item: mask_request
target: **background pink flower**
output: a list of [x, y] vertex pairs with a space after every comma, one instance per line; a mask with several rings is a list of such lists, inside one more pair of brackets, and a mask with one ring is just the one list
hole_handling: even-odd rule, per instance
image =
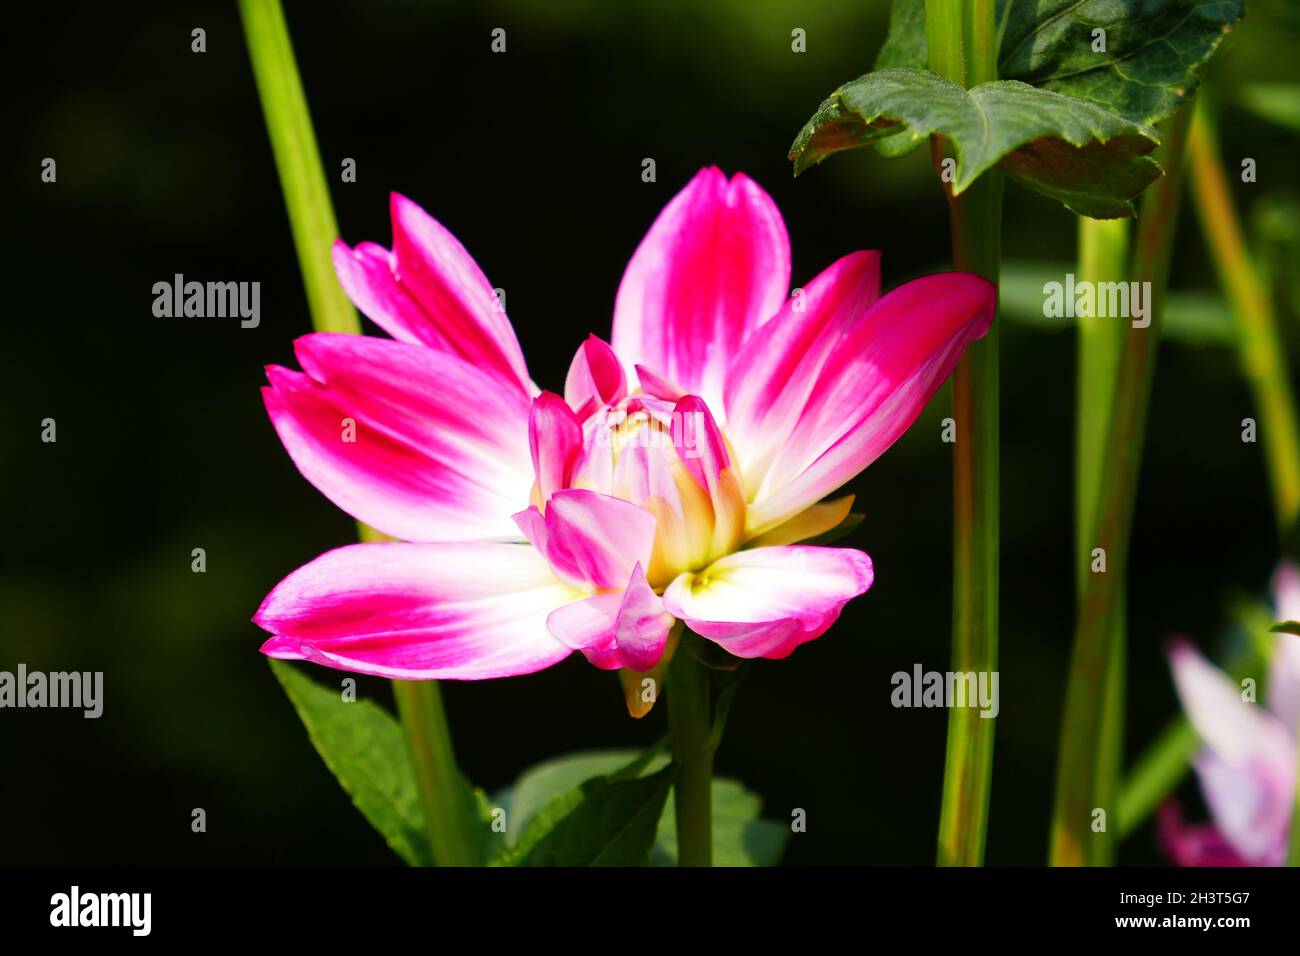
[[[1300, 636], [1278, 634], [1269, 673], [1266, 707], [1242, 699], [1242, 687], [1205, 659], [1189, 642], [1179, 639], [1171, 643], [1169, 655], [1178, 694], [1189, 719], [1205, 746], [1193, 763], [1214, 824], [1185, 825], [1178, 807], [1171, 803], [1160, 808], [1160, 840], [1170, 858], [1184, 866], [1227, 865], [1280, 866], [1285, 862], [1294, 804], [1297, 763], [1297, 733], [1300, 729]], [[1300, 568], [1283, 564], [1275, 576], [1275, 613], [1282, 620], [1300, 619]]]

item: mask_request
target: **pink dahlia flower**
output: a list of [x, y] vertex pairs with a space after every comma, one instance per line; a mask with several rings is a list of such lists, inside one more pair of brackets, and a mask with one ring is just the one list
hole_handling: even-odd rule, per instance
[[279, 436], [301, 473], [344, 512], [400, 541], [341, 546], [288, 575], [267, 597], [254, 620], [272, 635], [262, 652], [390, 678], [482, 679], [535, 672], [579, 650], [598, 668], [646, 671], [659, 662], [677, 620], [741, 658], [781, 658], [826, 631], [849, 600], [869, 589], [871, 560], [858, 550], [799, 545], [845, 521], [853, 499], [824, 500], [883, 453], [915, 419], [970, 342], [986, 332], [994, 308], [994, 286], [970, 274], [925, 276], [881, 297], [878, 252], [856, 252], [836, 262], [790, 297], [790, 242], [773, 200], [748, 177], [703, 169], [663, 210], [633, 255], [617, 293], [611, 345], [593, 335], [576, 350], [561, 396], [534, 386], [513, 330], [488, 280], [455, 237], [407, 198], [392, 196], [393, 247], [335, 244], [334, 259], [340, 282], [358, 308], [394, 338], [312, 333], [294, 343], [301, 372], [271, 365], [264, 401]]
[[[1193, 763], [1214, 824], [1184, 825], [1178, 807], [1171, 802], [1160, 808], [1160, 840], [1169, 858], [1183, 866], [1281, 865], [1285, 861], [1294, 803], [1297, 766], [1297, 735], [1300, 731], [1300, 637], [1279, 633], [1270, 667], [1267, 691], [1267, 708], [1242, 699], [1242, 687], [1205, 659], [1187, 640], [1171, 641], [1169, 656], [1178, 694], [1189, 719], [1205, 746]], [[1300, 568], [1284, 564], [1275, 576], [1275, 612], [1283, 620], [1300, 620]]]

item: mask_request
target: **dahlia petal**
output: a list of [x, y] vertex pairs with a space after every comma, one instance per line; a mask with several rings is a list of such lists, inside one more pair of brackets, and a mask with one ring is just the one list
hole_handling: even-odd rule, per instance
[[1293, 803], [1296, 768], [1295, 741], [1277, 719], [1257, 705], [1243, 701], [1239, 687], [1209, 662], [1187, 641], [1180, 639], [1171, 642], [1168, 653], [1177, 691], [1186, 714], [1207, 748], [1194, 760], [1198, 778], [1220, 832], [1247, 860], [1267, 855], [1279, 841], [1285, 841]]
[[813, 505], [781, 524], [751, 541], [748, 545], [753, 548], [794, 544], [814, 538], [838, 527], [849, 519], [855, 495], [846, 495], [839, 498]]
[[727, 363], [752, 331], [775, 314], [788, 290], [790, 273], [789, 241], [782, 218], [771, 198], [751, 179], [739, 173], [730, 180], [716, 167], [701, 170], [664, 208], [636, 250], [623, 277], [616, 299], [612, 338], [614, 349], [626, 363], [647, 365], [688, 392], [703, 396], [713, 407], [720, 408]]
[[664, 593], [664, 606], [670, 614], [683, 620], [690, 629], [711, 640], [739, 658], [784, 658], [798, 646], [819, 636], [829, 628], [849, 600], [865, 592], [872, 584], [873, 572], [869, 556], [853, 549], [806, 547], [770, 547], [741, 551], [720, 559], [700, 574], [681, 574]]
[[531, 398], [537, 391], [530, 378], [515, 333], [489, 281], [458, 239], [413, 201], [393, 192], [390, 203], [393, 232], [392, 267], [395, 278], [456, 354]]
[[1205, 744], [1222, 759], [1241, 767], [1252, 762], [1281, 766], [1292, 765], [1295, 760], [1290, 736], [1280, 722], [1261, 707], [1242, 699], [1241, 688], [1219, 669], [1206, 660], [1194, 646], [1183, 638], [1170, 641], [1167, 651], [1178, 695], [1188, 718]]
[[617, 619], [615, 637], [620, 656], [620, 666], [639, 672], [648, 671], [659, 662], [675, 619], [665, 609], [662, 599], [650, 588], [642, 564], [636, 564], [623, 595]]
[[1192, 761], [1202, 793], [1217, 829], [1231, 847], [1249, 863], [1273, 866], [1281, 865], [1285, 858], [1294, 798], [1294, 769], [1255, 762], [1243, 764], [1229, 763], [1210, 750], [1202, 750]]
[[555, 664], [571, 652], [546, 629], [546, 619], [554, 609], [573, 600], [574, 592], [557, 582], [545, 560], [528, 545], [477, 542], [429, 544], [387, 543], [356, 544], [330, 551], [289, 575], [269, 593], [253, 620], [274, 636], [263, 645], [264, 653], [277, 658], [307, 660], [330, 667], [396, 679], [482, 679], [531, 673]]
[[514, 516], [518, 526], [533, 545], [546, 556], [558, 575], [576, 586], [587, 586], [599, 589], [623, 588], [636, 564], [647, 566], [654, 542], [655, 518], [651, 513], [625, 500], [585, 490], [565, 489], [551, 495], [544, 518], [533, 507]]
[[756, 490], [777, 452], [788, 440], [832, 350], [850, 324], [880, 297], [880, 252], [860, 251], [841, 258], [808, 283], [799, 295], [786, 299], [776, 317], [752, 334], [729, 364], [725, 392], [727, 431], [736, 451], [751, 494]]
[[996, 287], [976, 275], [951, 273], [916, 279], [886, 294], [853, 323], [836, 344], [791, 433], [776, 454], [749, 509], [749, 534], [758, 535], [810, 506], [856, 476], [904, 433], [948, 376], [968, 344], [986, 333], [993, 316]]
[[1215, 867], [1244, 866], [1249, 864], [1231, 846], [1216, 827], [1208, 824], [1190, 825], [1184, 823], [1179, 806], [1171, 801], [1161, 805], [1158, 811], [1158, 837], [1162, 850], [1177, 865], [1187, 867]]
[[557, 609], [548, 617], [548, 626], [554, 636], [567, 646], [582, 652], [593, 665], [608, 670], [627, 668], [637, 671], [647, 671], [654, 667], [662, 656], [674, 619], [664, 611], [662, 599], [650, 589], [640, 564], [634, 568], [625, 590], [605, 592]]
[[527, 500], [532, 478], [527, 443], [528, 403], [518, 394], [454, 356], [402, 342], [348, 334], [312, 334], [296, 340], [295, 351], [307, 375], [273, 366], [266, 369], [271, 386], [262, 392], [272, 423], [300, 472], [335, 504], [354, 517], [394, 537], [418, 541], [518, 538], [509, 515]]
[[607, 591], [572, 603], [556, 609], [548, 616], [547, 626], [552, 635], [565, 646], [582, 652], [591, 664], [606, 671], [619, 668], [615, 634], [618, 614], [622, 601], [622, 593], [615, 591]]
[[575, 463], [583, 447], [582, 426], [567, 401], [550, 392], [543, 392], [533, 401], [529, 421], [529, 441], [536, 479], [533, 504], [542, 507], [554, 492], [567, 487]]
[[635, 369], [641, 390], [645, 395], [665, 401], [676, 403], [684, 394], [683, 390], [663, 376], [649, 368], [638, 364]]
[[[1300, 738], [1300, 636], [1283, 633], [1275, 635], [1275, 644], [1269, 672], [1268, 695], [1268, 708], [1296, 738]], [[1280, 621], [1300, 621], [1300, 568], [1293, 564], [1287, 563], [1279, 567], [1274, 576], [1274, 614]]]
[[565, 400], [575, 412], [579, 421], [584, 421], [603, 406], [615, 405], [628, 395], [626, 374], [621, 363], [611, 346], [592, 334], [579, 348], [572, 361], [565, 381]]
[[374, 243], [364, 241], [351, 249], [340, 238], [332, 246], [332, 257], [336, 275], [347, 296], [359, 310], [395, 339], [443, 351], [456, 351], [451, 344], [395, 275], [392, 252]]
[[672, 416], [672, 432], [679, 459], [688, 472], [708, 495], [713, 509], [711, 554], [720, 554], [731, 550], [741, 540], [745, 523], [745, 495], [724, 438], [706, 404], [698, 396], [688, 395], [677, 401]]

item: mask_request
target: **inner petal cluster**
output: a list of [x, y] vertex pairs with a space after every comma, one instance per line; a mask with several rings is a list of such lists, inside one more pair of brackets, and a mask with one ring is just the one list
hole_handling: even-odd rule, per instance
[[583, 424], [582, 447], [573, 470], [570, 486], [620, 498], [649, 511], [656, 519], [654, 546], [646, 574], [651, 587], [661, 591], [680, 573], [701, 570], [717, 559], [736, 550], [743, 541], [745, 521], [743, 483], [722, 435], [703, 400], [689, 396], [673, 401], [637, 393], [599, 410]]

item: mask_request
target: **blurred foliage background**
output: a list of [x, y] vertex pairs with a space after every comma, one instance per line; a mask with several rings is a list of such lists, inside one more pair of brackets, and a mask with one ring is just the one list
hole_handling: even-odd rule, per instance
[[[257, 648], [263, 636], [248, 620], [273, 583], [323, 550], [354, 540], [353, 523], [299, 477], [266, 419], [258, 393], [264, 363], [292, 364], [291, 340], [310, 329], [299, 274], [234, 4], [70, 5], [31, 24], [9, 60], [8, 337], [0, 356], [4, 513], [0, 576], [0, 669], [103, 670], [106, 713], [0, 710], [0, 862], [396, 862], [322, 765]], [[790, 227], [796, 285], [854, 248], [883, 248], [886, 286], [948, 266], [947, 211], [924, 149], [896, 162], [855, 150], [794, 181], [784, 154], [798, 129], [831, 89], [868, 70], [885, 33], [885, 2], [740, 0], [370, 3], [288, 3], [289, 22], [345, 239], [388, 241], [387, 191], [407, 193], [448, 226], [502, 288], [536, 382], [558, 390], [572, 352], [589, 330], [605, 336], [624, 263], [659, 209], [701, 165], [748, 171], [774, 195]], [[943, 392], [915, 427], [853, 485], [866, 520], [847, 542], [872, 554], [878, 580], [830, 633], [783, 662], [757, 665], [738, 696], [717, 768], [761, 793], [773, 818], [805, 808], [809, 831], [790, 840], [788, 864], [929, 864], [933, 858], [947, 713], [890, 708], [893, 671], [948, 668], [950, 616], [950, 449], [939, 440]], [[1240, 420], [1254, 414], [1231, 348], [1172, 341], [1161, 354], [1132, 555], [1128, 751], [1134, 754], [1177, 709], [1160, 646], [1174, 632], [1221, 652], [1234, 595], [1261, 593], [1278, 554], [1259, 446], [1240, 441]], [[994, 865], [1044, 862], [1060, 712], [1072, 625], [1073, 334], [1007, 322], [1003, 363], [1004, 511], [1001, 694], [988, 858]], [[664, 730], [662, 709], [638, 724], [626, 717], [616, 679], [575, 657], [547, 673], [505, 681], [445, 686], [460, 761], [476, 783], [495, 790], [533, 762], [570, 750], [650, 742]], [[1259, 180], [1236, 195], [1283, 278], [1295, 279], [1297, 135], [1245, 108], [1245, 85], [1293, 78], [1300, 18], [1291, 4], [1258, 0], [1208, 71], [1230, 170], [1255, 157]], [[262, 325], [245, 331], [234, 319], [155, 319], [151, 286], [178, 273], [193, 279], [262, 282]], [[1076, 222], [1046, 199], [1009, 189], [1004, 254], [1014, 260], [1070, 261]], [[1186, 207], [1174, 257], [1173, 288], [1213, 293], [1213, 270]], [[1123, 845], [1121, 863], [1159, 863], [1150, 823]], [[1296, 368], [1295, 298], [1282, 308]], [[386, 683], [362, 679], [361, 693], [391, 702]], [[57, 159], [57, 184], [39, 182], [42, 158]], [[490, 53], [492, 28], [507, 29], [507, 54]], [[338, 182], [343, 158], [357, 160], [358, 182]], [[44, 417], [57, 419], [57, 444], [39, 441]], [[190, 572], [192, 548], [207, 549], [207, 573]], [[192, 28], [207, 30], [207, 53], [190, 52]], [[194, 807], [207, 810], [207, 833], [190, 832]], [[807, 31], [807, 53], [791, 52], [792, 29]], [[656, 159], [657, 183], [641, 182], [644, 157]]]

